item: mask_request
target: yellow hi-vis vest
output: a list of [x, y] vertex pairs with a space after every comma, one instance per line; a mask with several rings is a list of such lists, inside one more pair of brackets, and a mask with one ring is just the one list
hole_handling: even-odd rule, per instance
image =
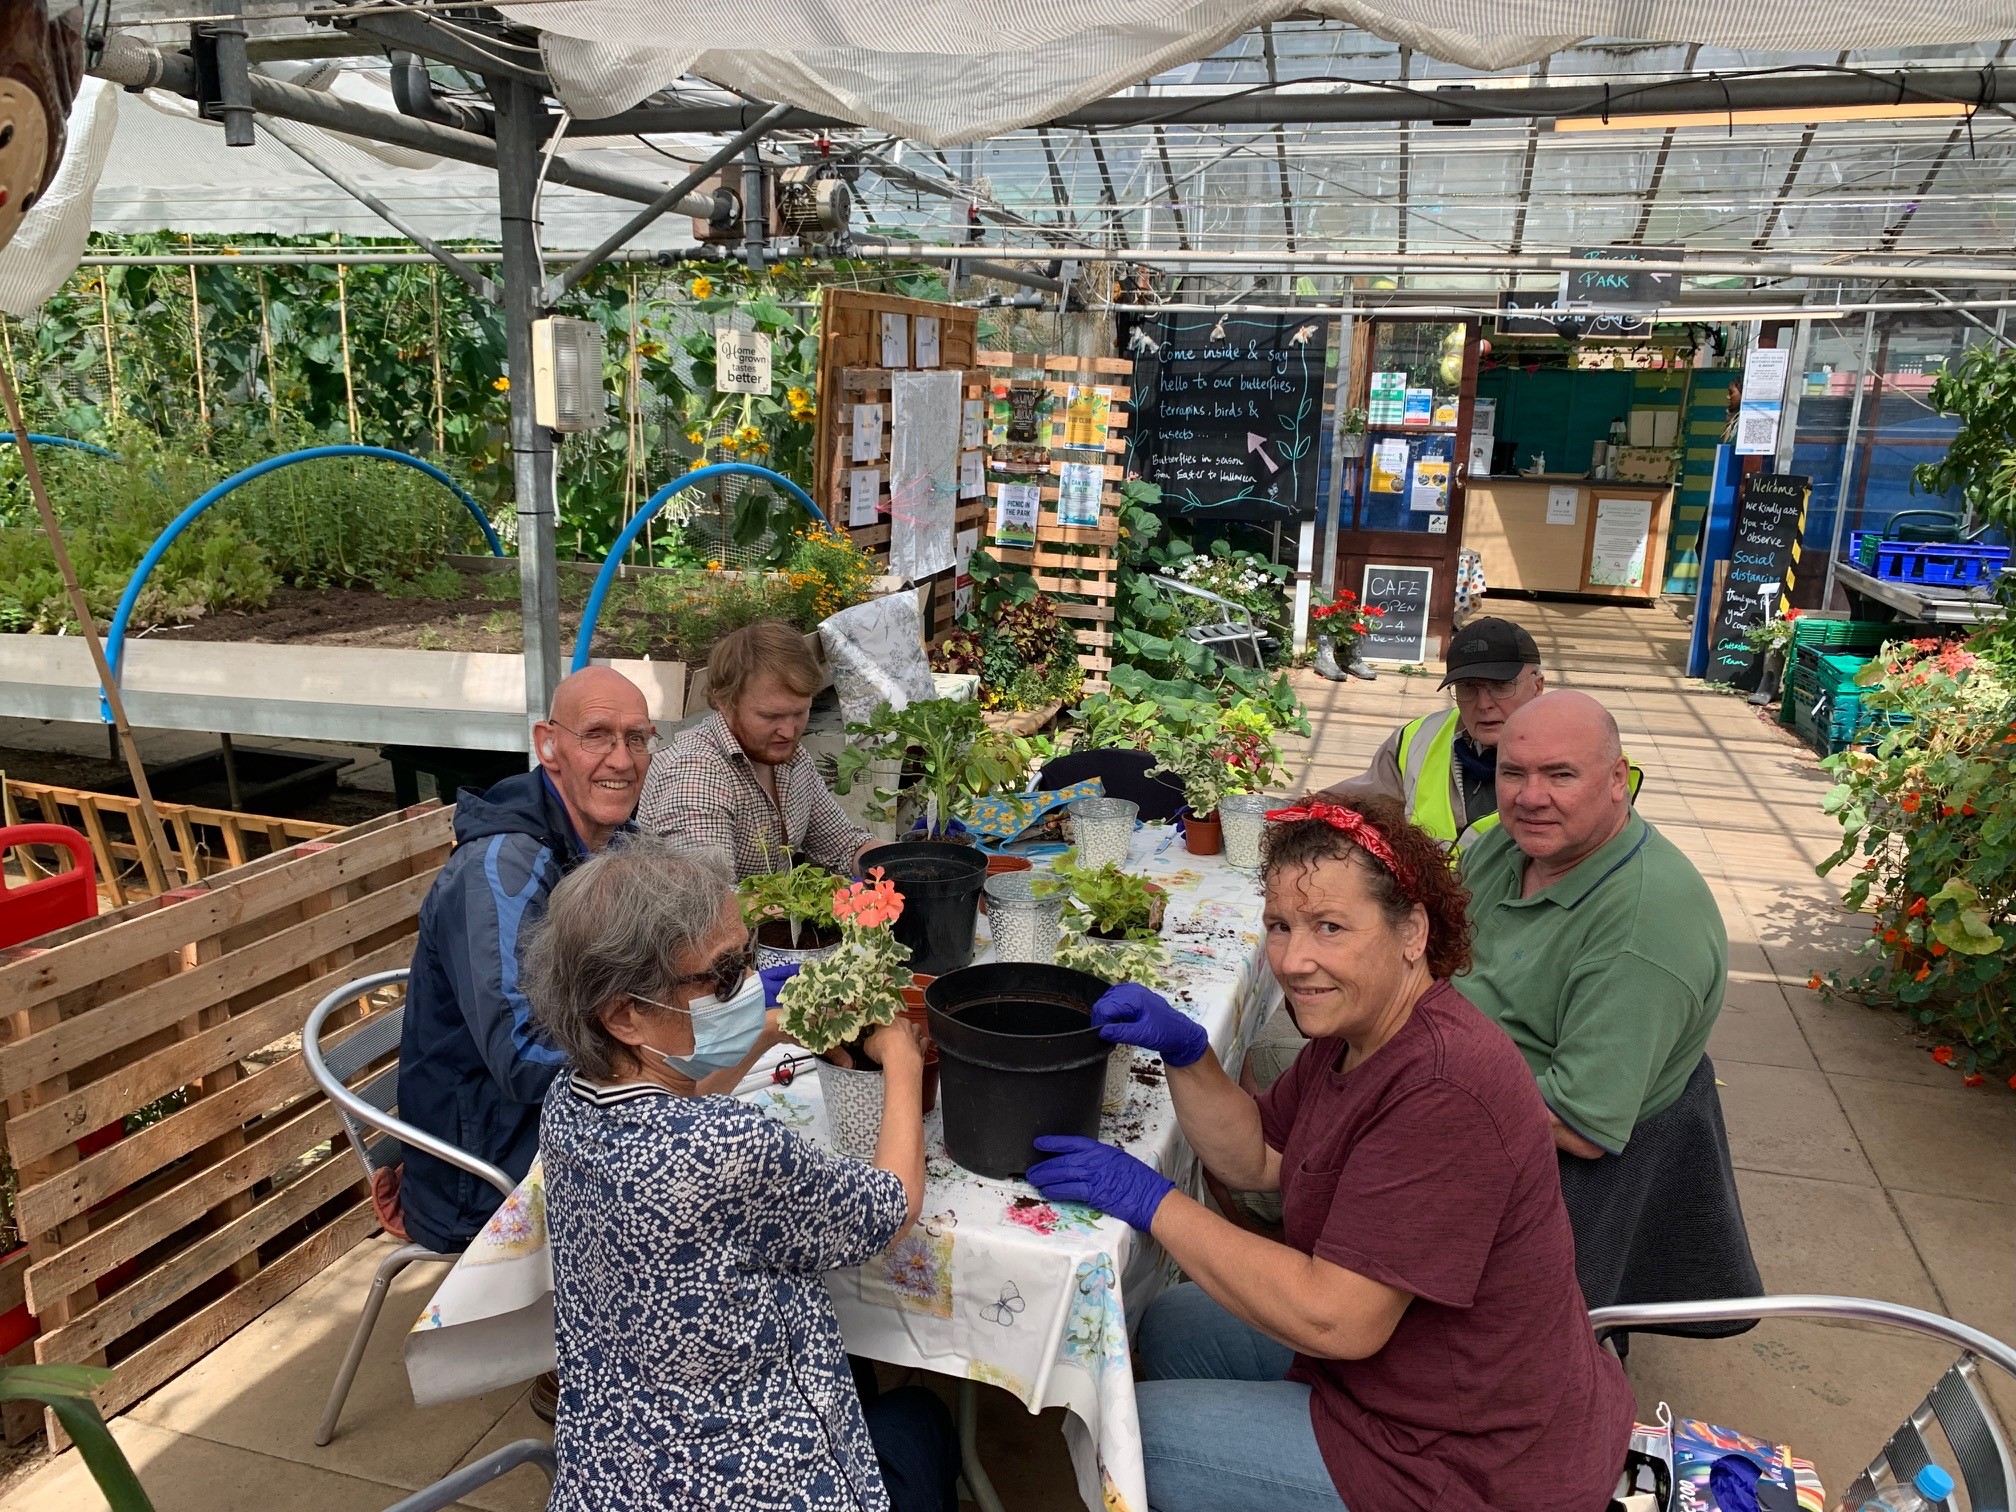
[[[1458, 855], [1501, 822], [1495, 811], [1460, 829], [1452, 795], [1454, 784], [1454, 741], [1461, 728], [1459, 712], [1454, 706], [1410, 721], [1401, 732], [1398, 759], [1408, 818]], [[1644, 779], [1641, 769], [1634, 763], [1629, 766], [1628, 788], [1634, 802]]]

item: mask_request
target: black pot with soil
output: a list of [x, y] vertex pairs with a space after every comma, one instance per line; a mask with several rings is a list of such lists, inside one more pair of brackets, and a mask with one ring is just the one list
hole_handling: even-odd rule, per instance
[[1091, 1008], [1108, 988], [1097, 976], [1056, 966], [1030, 963], [994, 964], [957, 970], [932, 982], [925, 992], [931, 1034], [939, 1053], [944, 1135], [951, 1159], [967, 1169], [996, 1179], [1019, 1176], [1045, 1155], [1032, 1146], [1036, 1137], [1073, 1134], [1097, 1138], [1110, 1046], [1091, 1025]]
[[893, 927], [895, 938], [911, 950], [910, 966], [915, 973], [938, 977], [966, 966], [972, 961], [980, 899], [988, 872], [988, 856], [970, 844], [905, 840], [879, 846], [865, 853], [860, 862], [864, 875], [878, 868], [905, 898], [903, 912]]

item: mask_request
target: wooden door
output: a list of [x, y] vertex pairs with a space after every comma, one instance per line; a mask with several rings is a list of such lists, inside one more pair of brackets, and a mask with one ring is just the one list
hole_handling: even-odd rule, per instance
[[[1352, 356], [1349, 406], [1368, 410], [1364, 454], [1353, 467], [1341, 502], [1337, 586], [1361, 593], [1366, 566], [1374, 564], [1433, 567], [1426, 659], [1438, 659], [1452, 627], [1455, 575], [1464, 527], [1464, 499], [1479, 354], [1479, 320], [1373, 316], [1363, 324]], [[1422, 461], [1446, 464], [1446, 509], [1428, 508], [1437, 471], [1417, 467]], [[1393, 412], [1393, 374], [1402, 375], [1400, 413]], [[1427, 392], [1425, 420], [1420, 413], [1423, 389]]]

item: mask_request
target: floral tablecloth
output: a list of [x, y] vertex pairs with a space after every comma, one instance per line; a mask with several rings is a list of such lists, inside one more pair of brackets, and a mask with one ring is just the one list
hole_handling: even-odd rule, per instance
[[[828, 1284], [848, 1348], [856, 1354], [996, 1385], [1013, 1393], [1033, 1412], [1060, 1405], [1081, 1492], [1089, 1508], [1147, 1512], [1128, 1340], [1128, 1306], [1138, 1312], [1165, 1282], [1168, 1265], [1159, 1247], [1117, 1220], [1073, 1204], [1048, 1204], [1026, 1183], [979, 1178], [948, 1159], [935, 1111], [927, 1120], [927, 1187], [919, 1223], [866, 1266], [833, 1273]], [[494, 1389], [554, 1368], [552, 1281], [540, 1171], [536, 1166], [440, 1286], [408, 1339], [405, 1358], [416, 1401], [424, 1405]], [[1261, 962], [1258, 885], [1213, 858], [1192, 858], [1159, 827], [1137, 831], [1131, 869], [1161, 882], [1171, 894], [1164, 932], [1172, 953], [1172, 1000], [1206, 1026], [1222, 1061], [1236, 1067], [1280, 995]], [[1124, 1106], [1105, 1115], [1101, 1134], [1158, 1167], [1186, 1190], [1197, 1190], [1196, 1161], [1177, 1127], [1159, 1059], [1137, 1051]], [[825, 1122], [818, 1080], [808, 1073], [781, 1087], [760, 1066], [740, 1093], [787, 1127], [823, 1141]]]

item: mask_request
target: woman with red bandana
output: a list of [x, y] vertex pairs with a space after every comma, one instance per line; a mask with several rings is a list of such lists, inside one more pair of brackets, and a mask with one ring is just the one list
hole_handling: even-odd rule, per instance
[[1054, 1155], [1027, 1173], [1049, 1198], [1089, 1203], [1153, 1235], [1190, 1278], [1146, 1309], [1136, 1345], [1148, 1498], [1155, 1512], [1268, 1507], [1271, 1512], [1601, 1512], [1623, 1466], [1634, 1400], [1619, 1365], [1595, 1343], [1581, 1295], [1546, 1107], [1518, 1049], [1448, 982], [1470, 959], [1463, 887], [1437, 843], [1385, 797], [1343, 805], [1314, 800], [1272, 813], [1262, 859], [1268, 960], [1308, 1045], [1281, 1080], [1255, 1100], [1219, 1064], [1202, 1027], [1155, 994], [1132, 984], [1113, 988], [1093, 1013], [1104, 1037], [1161, 1053], [1181, 1128], [1208, 1169], [1233, 1188], [1282, 1192], [1285, 1243], [1239, 1228], [1176, 1191], [1168, 1178], [1121, 1150], [1075, 1136], [1037, 1141]]

